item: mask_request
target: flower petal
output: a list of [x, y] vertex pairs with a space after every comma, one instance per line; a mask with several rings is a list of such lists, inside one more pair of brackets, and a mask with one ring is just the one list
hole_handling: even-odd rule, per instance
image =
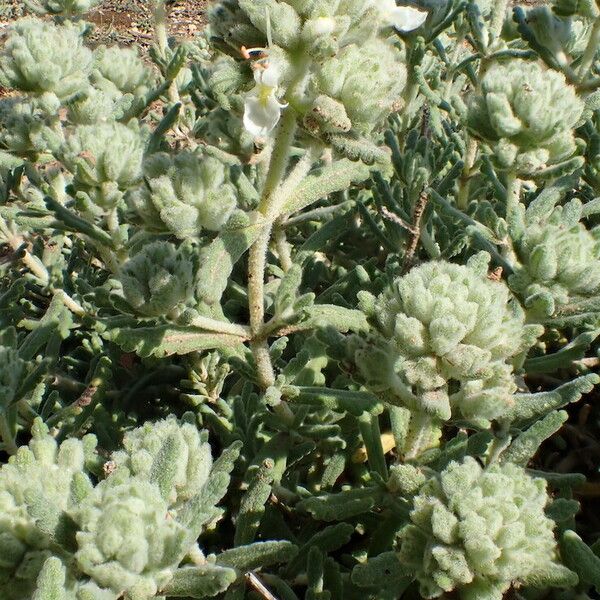
[[244, 126], [254, 137], [262, 137], [268, 135], [276, 126], [280, 118], [281, 110], [285, 105], [281, 104], [273, 94], [267, 98], [266, 102], [251, 92], [246, 98], [244, 104], [245, 108], [243, 120]]
[[272, 88], [277, 88], [279, 84], [279, 80], [281, 76], [280, 68], [276, 63], [270, 62], [266, 68], [262, 69], [257, 69], [255, 72], [255, 81], [260, 85]]
[[424, 23], [428, 15], [428, 13], [412, 7], [406, 6], [399, 6], [390, 11], [389, 15], [391, 23], [390, 24], [400, 31], [404, 32], [408, 32], [418, 28]]

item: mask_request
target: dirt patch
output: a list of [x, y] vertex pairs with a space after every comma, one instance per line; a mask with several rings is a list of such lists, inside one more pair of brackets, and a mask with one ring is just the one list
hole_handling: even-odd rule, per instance
[[[137, 44], [143, 49], [147, 48], [152, 42], [152, 17], [148, 0], [105, 0], [98, 8], [90, 12], [85, 18], [96, 26], [90, 37], [91, 44], [115, 44], [128, 45]], [[192, 38], [203, 26], [206, 22], [206, 10], [209, 0], [173, 0], [167, 2], [169, 29], [169, 35], [181, 39]], [[21, 0], [0, 0], [0, 28], [15, 19], [22, 17], [25, 13]]]

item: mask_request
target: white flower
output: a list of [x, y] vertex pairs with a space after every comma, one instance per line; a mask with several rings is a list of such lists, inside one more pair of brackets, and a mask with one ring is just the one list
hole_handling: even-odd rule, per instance
[[336, 26], [336, 22], [334, 18], [328, 17], [319, 17], [314, 20], [314, 32], [319, 35], [329, 35], [334, 33]]
[[424, 11], [408, 6], [397, 6], [395, 0], [378, 0], [377, 4], [389, 25], [402, 32], [409, 32], [421, 26], [426, 20], [428, 13]]
[[279, 69], [272, 63], [268, 63], [265, 69], [258, 64], [254, 72], [255, 86], [246, 96], [244, 104], [245, 109], [243, 120], [244, 126], [254, 137], [263, 137], [269, 134], [276, 126], [280, 118], [281, 110], [288, 105], [280, 102], [276, 96], [280, 75]]

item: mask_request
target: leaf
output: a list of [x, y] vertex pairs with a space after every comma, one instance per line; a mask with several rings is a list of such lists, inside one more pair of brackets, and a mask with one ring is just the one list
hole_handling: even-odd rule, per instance
[[579, 360], [585, 356], [587, 350], [594, 340], [600, 336], [600, 330], [582, 332], [560, 350], [552, 354], [532, 358], [525, 361], [524, 368], [528, 374], [537, 373], [551, 373], [562, 368], [569, 368], [573, 361]]
[[237, 349], [242, 347], [241, 337], [235, 335], [211, 333], [190, 327], [182, 327], [171, 325], [158, 325], [138, 328], [129, 327], [108, 329], [101, 334], [104, 339], [113, 342], [126, 352], [134, 352], [143, 358], [151, 356], [162, 358], [173, 355], [181, 355], [213, 349]]
[[578, 574], [581, 583], [586, 583], [595, 587], [596, 591], [600, 593], [600, 558], [596, 556], [590, 547], [572, 530], [567, 530], [563, 535], [560, 542], [561, 553], [564, 564]]
[[568, 418], [568, 414], [564, 411], [552, 412], [542, 419], [533, 424], [531, 427], [516, 437], [508, 448], [504, 451], [500, 457], [501, 463], [510, 462], [525, 467], [535, 454], [544, 440], [548, 438], [559, 430]]
[[331, 304], [315, 304], [306, 310], [307, 318], [300, 323], [301, 329], [309, 329], [316, 328], [331, 327], [340, 332], [345, 333], [349, 331], [360, 332], [364, 332], [369, 330], [369, 325], [365, 314], [359, 310], [350, 309]]
[[397, 590], [398, 596], [409, 585], [412, 580], [412, 574], [407, 572], [399, 561], [396, 552], [386, 552], [374, 557], [370, 558], [364, 563], [356, 565], [352, 571], [352, 582], [361, 587], [392, 588]]
[[352, 134], [335, 133], [331, 133], [326, 135], [327, 140], [337, 152], [353, 161], [359, 160], [368, 165], [373, 165], [377, 163], [384, 169], [386, 164], [390, 162], [390, 156], [389, 152], [385, 147], [381, 148], [368, 139], [356, 136]]
[[187, 597], [198, 599], [214, 596], [226, 590], [237, 578], [237, 572], [233, 569], [217, 565], [206, 564], [197, 566], [179, 568], [173, 573], [173, 577], [166, 587], [161, 590], [161, 593], [168, 597]]
[[224, 473], [229, 475], [233, 469], [242, 449], [243, 445], [241, 441], [237, 440], [225, 449], [214, 463], [211, 472], [210, 477], [214, 476], [219, 473]]
[[367, 392], [343, 390], [322, 387], [283, 386], [282, 392], [286, 399], [294, 403], [303, 404], [319, 408], [325, 408], [340, 412], [347, 412], [356, 416], [360, 416], [365, 411], [374, 414], [379, 414], [383, 411], [383, 406], [377, 397]]
[[188, 51], [186, 47], [182, 45], [178, 45], [166, 69], [166, 79], [169, 81], [173, 81], [177, 76], [181, 70], [185, 66], [187, 59]]
[[195, 541], [200, 534], [204, 524], [211, 520], [219, 513], [219, 509], [215, 508], [217, 504], [225, 495], [230, 482], [230, 474], [239, 456], [242, 445], [241, 441], [236, 441], [223, 451], [220, 457], [214, 462], [208, 479], [203, 489], [194, 497], [189, 500], [179, 512], [178, 520], [188, 528], [190, 541]]
[[538, 588], [560, 587], [565, 588], [571, 588], [577, 585], [579, 579], [576, 573], [561, 564], [548, 561], [546, 564], [538, 565], [536, 569], [521, 579], [523, 585]]
[[271, 492], [273, 480], [273, 472], [275, 464], [273, 460], [267, 458], [256, 471], [250, 482], [249, 486], [242, 498], [239, 511], [234, 538], [234, 546], [240, 546], [252, 542], [260, 525], [261, 520], [265, 510], [265, 504], [269, 499]]
[[249, 216], [241, 212], [241, 218], [239, 213], [231, 218], [225, 229], [221, 231], [218, 237], [214, 239], [208, 247], [202, 250], [200, 260], [201, 265], [198, 274], [198, 295], [208, 304], [215, 304], [219, 302], [223, 293], [227, 286], [229, 277], [235, 264], [257, 239], [264, 225], [261, 214], [253, 213]]
[[[114, 243], [112, 238], [109, 234], [90, 222], [83, 219], [51, 197], [47, 195], [44, 200], [49, 210], [55, 214], [59, 222], [63, 224], [68, 230], [83, 234], [96, 241], [110, 249], [114, 249]], [[56, 222], [52, 226], [57, 227]]]
[[70, 330], [73, 326], [73, 320], [71, 312], [66, 308], [59, 294], [55, 294], [52, 299], [43, 317], [38, 320], [24, 320], [19, 323], [19, 326], [32, 330], [19, 347], [19, 356], [25, 360], [32, 360], [41, 350], [43, 346], [49, 345], [52, 340], [53, 336], [58, 335], [61, 339], [65, 339], [69, 336]]
[[311, 547], [316, 547], [325, 553], [337, 550], [348, 543], [354, 530], [354, 526], [347, 523], [341, 523], [324, 528], [312, 536], [306, 543], [301, 546], [295, 559], [290, 563], [285, 571], [286, 576], [292, 576], [300, 571], [306, 563], [308, 552]]
[[47, 498], [41, 489], [30, 488], [25, 490], [24, 497], [28, 513], [35, 522], [37, 528], [51, 540], [58, 545], [68, 550], [72, 550], [76, 549], [75, 535], [78, 529], [77, 525], [69, 515], [54, 504]]
[[160, 151], [160, 146], [164, 136], [168, 131], [176, 122], [179, 116], [179, 113], [181, 109], [181, 103], [175, 103], [166, 113], [153, 132], [148, 143], [147, 154], [151, 154]]
[[178, 521], [188, 529], [188, 538], [192, 544], [199, 536], [204, 525], [216, 517], [220, 512], [216, 505], [224, 495], [230, 482], [230, 478], [228, 474], [220, 472], [210, 477], [202, 491], [188, 501], [178, 513]]
[[514, 403], [503, 417], [518, 426], [538, 419], [554, 410], [562, 408], [567, 405], [579, 401], [582, 395], [590, 392], [600, 381], [600, 376], [593, 374], [589, 374], [570, 381], [551, 391], [529, 394], [515, 394]]
[[578, 300], [566, 305], [558, 306], [552, 317], [542, 321], [545, 326], [561, 329], [565, 329], [570, 327], [579, 328], [589, 325], [596, 328], [600, 323], [600, 297], [596, 296], [588, 299]]
[[262, 542], [257, 542], [237, 548], [230, 549], [223, 552], [217, 556], [217, 564], [224, 566], [231, 567], [243, 572], [281, 563], [286, 563], [295, 557], [298, 552], [298, 547], [288, 541], [266, 541]]
[[309, 174], [294, 191], [283, 207], [282, 213], [295, 213], [307, 207], [317, 201], [326, 198], [329, 194], [346, 189], [352, 185], [364, 181], [369, 177], [370, 171], [368, 167], [361, 162], [356, 162], [346, 159], [336, 161], [332, 164], [322, 168], [318, 173]]
[[179, 464], [178, 457], [185, 450], [182, 436], [178, 432], [170, 435], [165, 439], [152, 464], [149, 475], [149, 481], [157, 484], [163, 498], [167, 500], [175, 486], [175, 482], [177, 477]]
[[45, 560], [36, 582], [36, 589], [31, 600], [67, 600], [67, 592], [65, 588], [65, 578], [66, 576], [65, 569], [59, 558], [52, 556]]
[[315, 519], [323, 521], [341, 521], [367, 512], [373, 508], [380, 495], [378, 488], [361, 488], [340, 492], [340, 493], [317, 496], [300, 501], [295, 507], [299, 510], [303, 510], [309, 512]]

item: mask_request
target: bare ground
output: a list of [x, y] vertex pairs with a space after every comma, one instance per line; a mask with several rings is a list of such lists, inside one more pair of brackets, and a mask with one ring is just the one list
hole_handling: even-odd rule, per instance
[[[137, 44], [143, 48], [151, 44], [152, 16], [148, 8], [149, 0], [104, 0], [100, 6], [86, 16], [87, 20], [95, 24], [96, 28], [91, 37], [91, 41], [98, 44], [109, 44], [116, 43], [124, 45]], [[168, 2], [169, 30], [170, 35], [179, 38], [186, 38], [193, 37], [196, 32], [201, 29], [206, 21], [205, 14], [209, 0], [174, 0]], [[0, 0], [0, 29], [11, 21], [24, 15], [22, 0]]]

